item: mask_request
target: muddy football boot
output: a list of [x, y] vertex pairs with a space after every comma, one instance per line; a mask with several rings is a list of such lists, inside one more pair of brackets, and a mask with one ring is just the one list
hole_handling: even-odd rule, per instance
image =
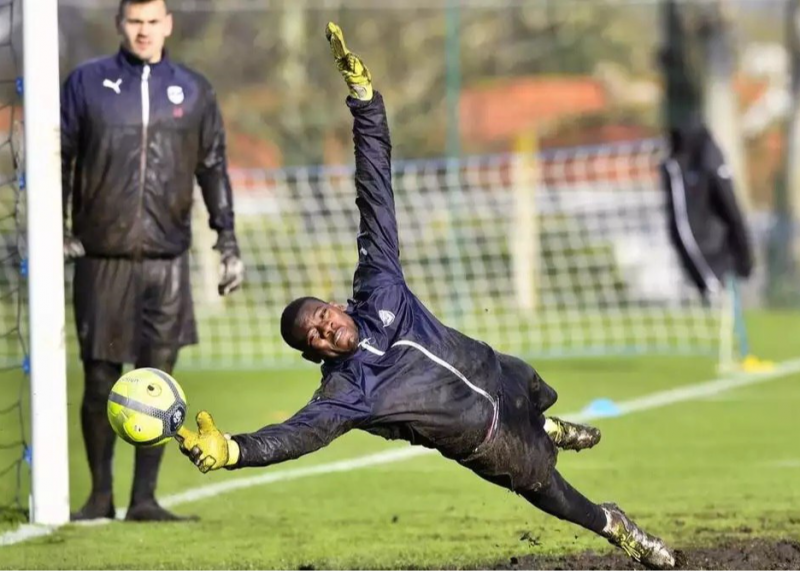
[[548, 417], [543, 427], [555, 445], [561, 449], [578, 451], [594, 447], [601, 440], [601, 434], [600, 430], [594, 427], [586, 425], [568, 422], [555, 417]]
[[675, 558], [662, 540], [649, 534], [643, 530], [624, 513], [616, 504], [608, 503], [600, 505], [606, 513], [607, 523], [602, 533], [611, 544], [620, 548], [634, 560], [651, 569], [672, 569], [675, 565]]
[[77, 511], [70, 514], [70, 521], [86, 521], [100, 519], [115, 519], [115, 510], [111, 494], [97, 493], [99, 494], [92, 494], [82, 508]]
[[129, 522], [192, 522], [200, 520], [197, 516], [179, 516], [165, 509], [159, 505], [154, 501], [142, 502], [132, 506], [128, 509], [125, 516], [125, 520]]

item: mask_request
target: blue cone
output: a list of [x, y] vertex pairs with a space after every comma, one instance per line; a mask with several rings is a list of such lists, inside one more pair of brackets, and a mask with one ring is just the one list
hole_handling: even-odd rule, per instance
[[583, 411], [583, 413], [595, 417], [615, 417], [620, 415], [621, 411], [617, 404], [610, 399], [606, 398], [592, 400]]

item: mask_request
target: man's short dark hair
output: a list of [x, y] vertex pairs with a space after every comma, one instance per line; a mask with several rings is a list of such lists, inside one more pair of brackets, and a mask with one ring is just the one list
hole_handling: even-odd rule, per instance
[[290, 347], [303, 352], [308, 349], [306, 337], [298, 330], [297, 325], [304, 311], [305, 307], [308, 303], [318, 303], [325, 304], [325, 302], [315, 297], [307, 296], [296, 299], [288, 304], [283, 311], [281, 318], [280, 326], [282, 338]]
[[[124, 10], [126, 6], [134, 4], [144, 4], [156, 1], [158, 0], [120, 0], [117, 16], [120, 20], [124, 14]], [[163, 0], [167, 8], [167, 13], [169, 13], [169, 7], [167, 3], [167, 0]]]

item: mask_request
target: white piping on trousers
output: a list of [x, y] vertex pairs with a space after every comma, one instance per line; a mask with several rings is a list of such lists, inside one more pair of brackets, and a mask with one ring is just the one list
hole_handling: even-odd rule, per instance
[[679, 236], [695, 266], [701, 274], [706, 285], [713, 294], [719, 293], [721, 284], [705, 259], [695, 239], [689, 223], [685, 186], [683, 182], [683, 176], [681, 166], [673, 159], [668, 159], [665, 164], [671, 180], [671, 190], [673, 197], [673, 204]]

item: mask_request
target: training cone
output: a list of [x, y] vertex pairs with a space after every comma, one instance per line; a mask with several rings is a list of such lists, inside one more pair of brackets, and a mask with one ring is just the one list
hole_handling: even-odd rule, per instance
[[617, 404], [610, 399], [606, 398], [592, 400], [583, 411], [583, 413], [595, 417], [615, 417], [620, 415], [621, 411]]
[[775, 367], [774, 362], [767, 360], [763, 360], [753, 355], [749, 355], [744, 359], [743, 359], [740, 365], [740, 369], [745, 372], [751, 373], [768, 372], [774, 370]]

